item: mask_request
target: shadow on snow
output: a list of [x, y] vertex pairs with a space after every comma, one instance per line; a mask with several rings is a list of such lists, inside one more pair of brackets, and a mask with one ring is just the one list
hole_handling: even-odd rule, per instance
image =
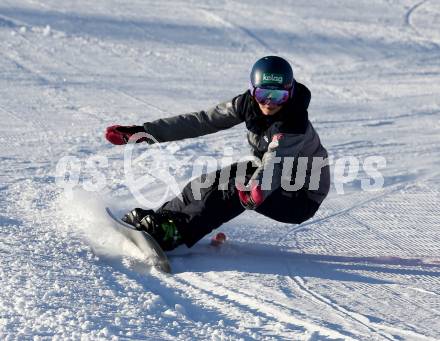
[[[384, 275], [400, 275], [425, 276], [440, 277], [440, 263], [427, 263], [421, 259], [408, 259], [391, 256], [383, 256], [373, 257], [326, 255], [300, 253], [285, 251], [276, 246], [241, 243], [225, 244], [219, 249], [204, 245], [197, 245], [190, 249], [185, 254], [173, 253], [169, 254], [174, 273], [186, 272], [233, 271], [249, 273], [295, 276], [375, 284], [393, 284], [391, 280], [377, 278]], [[371, 277], [364, 273], [372, 273]]]

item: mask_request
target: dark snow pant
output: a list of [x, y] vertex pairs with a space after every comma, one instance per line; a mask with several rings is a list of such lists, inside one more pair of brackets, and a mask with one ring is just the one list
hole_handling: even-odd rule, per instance
[[[175, 198], [165, 203], [158, 211], [178, 216], [181, 223], [177, 226], [185, 244], [189, 247], [193, 246], [196, 242], [224, 223], [236, 217], [245, 210], [241, 204], [235, 186], [235, 179], [237, 175], [237, 163], [222, 170], [207, 174], [193, 180], [185, 186], [180, 197]], [[272, 193], [255, 211], [280, 222], [298, 224], [312, 217], [319, 208], [319, 204], [308, 198], [306, 190], [301, 190], [293, 192], [287, 192], [280, 188]], [[249, 162], [247, 166], [243, 163], [239, 165], [246, 167], [246, 180], [248, 181], [256, 168]], [[223, 176], [228, 173], [230, 170], [230, 176]], [[210, 186], [204, 186], [208, 182]]]

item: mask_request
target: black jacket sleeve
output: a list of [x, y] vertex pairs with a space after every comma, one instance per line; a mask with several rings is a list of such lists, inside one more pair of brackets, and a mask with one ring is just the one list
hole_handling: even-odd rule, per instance
[[238, 112], [237, 107], [237, 102], [241, 95], [235, 97], [230, 101], [224, 102], [206, 111], [202, 111], [189, 113], [144, 123], [144, 127], [147, 133], [151, 134], [158, 142], [172, 141], [201, 136], [217, 132], [235, 126], [243, 121]]

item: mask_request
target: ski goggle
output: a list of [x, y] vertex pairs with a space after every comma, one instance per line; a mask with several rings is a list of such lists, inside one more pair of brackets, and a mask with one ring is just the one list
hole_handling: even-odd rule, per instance
[[262, 104], [271, 103], [276, 105], [280, 105], [288, 101], [288, 100], [290, 96], [290, 91], [288, 90], [274, 89], [268, 89], [256, 87], [253, 92], [253, 96], [258, 102]]

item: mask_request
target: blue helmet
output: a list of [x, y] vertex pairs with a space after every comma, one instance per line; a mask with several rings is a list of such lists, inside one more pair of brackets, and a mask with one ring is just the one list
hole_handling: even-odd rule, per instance
[[260, 88], [289, 90], [293, 89], [295, 81], [292, 68], [286, 60], [277, 56], [267, 56], [260, 59], [253, 65], [250, 76], [251, 94], [256, 87]]

